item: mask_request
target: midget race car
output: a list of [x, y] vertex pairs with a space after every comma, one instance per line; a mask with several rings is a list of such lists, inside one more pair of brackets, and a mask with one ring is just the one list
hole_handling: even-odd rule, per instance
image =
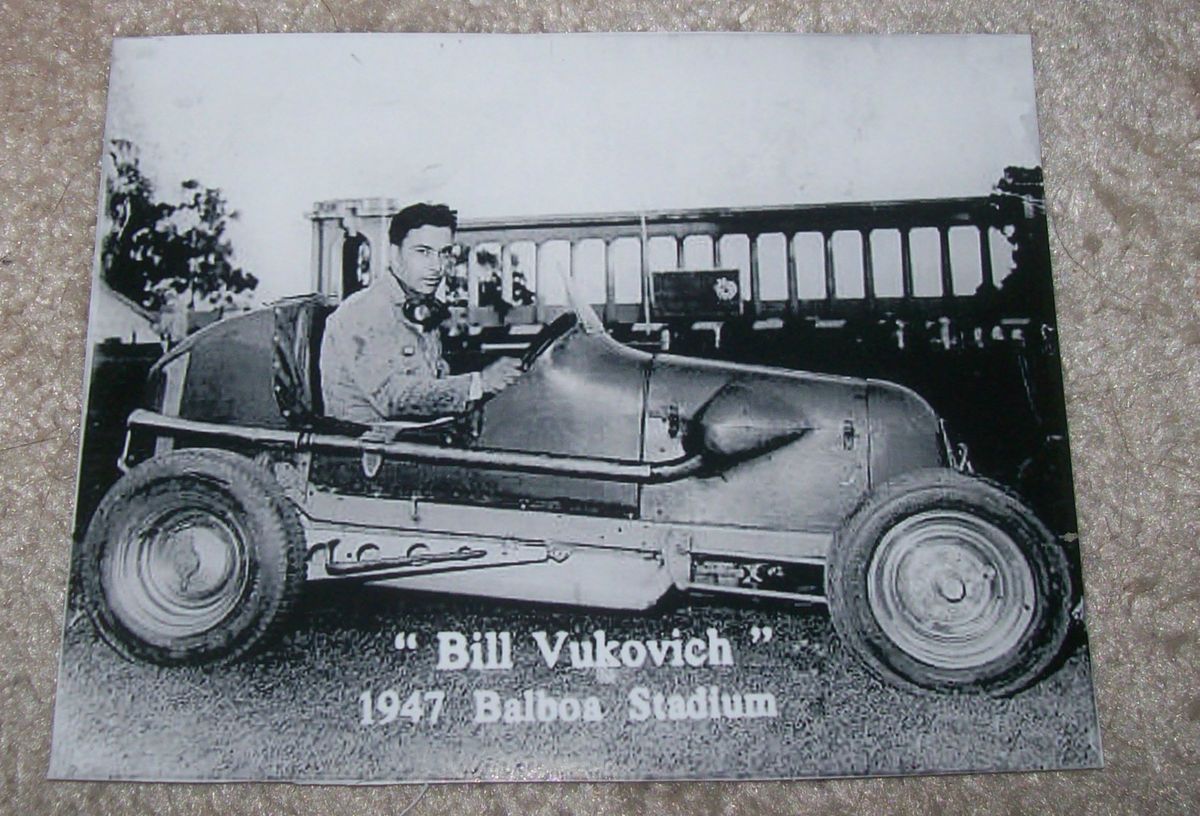
[[1018, 497], [1000, 485], [972, 475], [931, 406], [898, 384], [642, 352], [614, 340], [588, 305], [578, 303], [542, 328], [523, 357], [524, 375], [465, 416], [364, 426], [324, 416], [317, 359], [330, 302], [313, 294], [210, 325], [166, 354], [151, 368], [144, 405], [129, 415], [120, 478], [106, 494], [83, 536], [78, 563], [84, 603], [102, 638], [125, 656], [166, 665], [231, 662], [268, 641], [284, 624], [308, 581], [370, 582], [405, 589], [612, 609], [648, 610], [673, 595], [727, 596], [826, 606], [844, 647], [884, 679], [911, 690], [1012, 694], [1032, 684], [1053, 666], [1068, 639], [1073, 593], [1071, 570], [1060, 543]]

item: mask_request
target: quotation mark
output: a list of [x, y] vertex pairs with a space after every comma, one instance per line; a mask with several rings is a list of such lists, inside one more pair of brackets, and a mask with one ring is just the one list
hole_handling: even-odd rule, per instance
[[415, 650], [418, 644], [416, 633], [409, 633], [399, 632], [394, 639], [394, 648], [397, 650]]
[[773, 636], [773, 629], [769, 626], [760, 627], [756, 625], [751, 627], [750, 633], [752, 642], [756, 644], [769, 642]]

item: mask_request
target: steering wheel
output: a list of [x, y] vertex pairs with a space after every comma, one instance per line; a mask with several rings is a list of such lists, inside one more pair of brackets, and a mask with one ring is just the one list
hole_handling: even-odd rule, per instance
[[534, 338], [521, 360], [521, 371], [528, 371], [537, 359], [553, 344], [577, 325], [578, 319], [574, 312], [567, 311], [557, 317], [550, 323], [544, 326]]

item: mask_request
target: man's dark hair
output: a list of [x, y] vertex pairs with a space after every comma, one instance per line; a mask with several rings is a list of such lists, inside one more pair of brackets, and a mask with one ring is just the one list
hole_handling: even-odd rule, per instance
[[389, 230], [389, 239], [391, 244], [400, 246], [405, 236], [412, 230], [422, 226], [448, 227], [452, 230], [457, 229], [457, 212], [444, 205], [438, 204], [418, 203], [402, 209], [392, 217]]

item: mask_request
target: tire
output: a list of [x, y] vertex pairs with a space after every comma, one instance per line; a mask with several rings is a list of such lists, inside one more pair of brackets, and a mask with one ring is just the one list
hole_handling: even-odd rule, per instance
[[197, 449], [172, 452], [143, 462], [123, 476], [104, 497], [84, 537], [79, 561], [84, 605], [103, 639], [127, 657], [169, 666], [225, 663], [238, 659], [269, 640], [288, 616], [299, 596], [305, 580], [305, 537], [294, 508], [273, 476], [246, 458], [226, 451]]
[[997, 484], [944, 469], [915, 471], [881, 485], [853, 512], [835, 537], [826, 572], [826, 592], [834, 627], [846, 647], [882, 678], [909, 690], [1010, 696], [1035, 682], [1056, 662], [1070, 631], [1071, 574], [1065, 554], [1049, 531], [1017, 497]]

